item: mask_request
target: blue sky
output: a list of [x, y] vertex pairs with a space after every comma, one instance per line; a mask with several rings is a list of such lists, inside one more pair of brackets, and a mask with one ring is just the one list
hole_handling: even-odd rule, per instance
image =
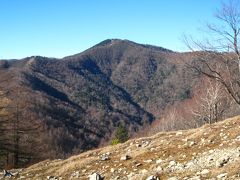
[[216, 8], [220, 6], [220, 0], [0, 0], [0, 21], [1, 25], [0, 32], [0, 59], [21, 58], [28, 56], [37, 55], [52, 57], [63, 57], [81, 52], [102, 41], [111, 38], [128, 39], [139, 43], [156, 45], [178, 51], [184, 51], [187, 49], [181, 40], [183, 33], [191, 34], [196, 37], [200, 36], [198, 29], [206, 21], [214, 21], [213, 15]]

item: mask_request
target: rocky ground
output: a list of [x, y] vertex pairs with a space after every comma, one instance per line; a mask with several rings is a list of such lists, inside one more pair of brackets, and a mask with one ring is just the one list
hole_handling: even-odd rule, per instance
[[106, 180], [113, 180], [118, 179], [123, 180], [127, 179], [136, 180], [151, 180], [158, 179], [179, 180], [222, 179], [240, 179], [240, 116], [228, 119], [211, 125], [206, 125], [200, 128], [183, 131], [160, 133], [156, 134], [155, 136], [130, 140], [123, 144], [105, 147], [100, 149], [89, 151], [65, 160], [58, 159], [53, 161], [47, 160], [34, 165], [28, 168], [19, 170], [12, 170], [11, 173], [18, 173], [10, 178], [25, 179], [80, 179], [84, 180], [86, 179], [95, 180], [103, 178]]

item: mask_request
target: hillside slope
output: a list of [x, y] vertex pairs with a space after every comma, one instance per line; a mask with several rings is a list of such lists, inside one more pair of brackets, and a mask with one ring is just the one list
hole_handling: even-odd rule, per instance
[[[20, 138], [19, 143], [29, 148], [22, 149], [23, 152], [30, 150], [33, 152], [29, 152], [34, 159], [57, 158], [61, 158], [109, 143], [117, 127], [122, 123], [128, 130], [130, 135], [134, 134], [158, 118], [167, 106], [171, 106], [174, 102], [183, 100], [192, 96], [192, 88], [197, 80], [189, 80], [189, 74], [184, 68], [184, 63], [192, 60], [191, 55], [173, 52], [166, 49], [149, 45], [142, 45], [126, 40], [121, 40], [114, 39], [104, 41], [89, 49], [79, 54], [59, 59], [36, 56], [25, 58], [21, 60], [0, 61], [0, 85], [1, 91], [9, 91], [8, 98], [14, 107], [18, 101], [22, 110], [20, 118], [21, 124], [29, 125], [29, 129], [36, 129], [30, 125], [36, 124], [41, 127], [36, 130], [34, 134], [39, 138], [31, 140], [31, 143], [26, 142], [26, 138]], [[34, 137], [29, 132], [25, 137]], [[31, 148], [41, 146], [38, 150]], [[15, 114], [12, 109], [10, 113]]]
[[[97, 173], [106, 179], [122, 179], [143, 180], [152, 175], [160, 177], [160, 179], [169, 179], [173, 180], [180, 179], [190, 179], [194, 180], [201, 179], [240, 179], [240, 171], [239, 167], [240, 161], [240, 134], [239, 130], [240, 124], [240, 116], [210, 125], [205, 125], [201, 128], [181, 131], [162, 133], [156, 134], [155, 136], [130, 140], [123, 144], [101, 148], [83, 153], [65, 160], [60, 159], [51, 161], [47, 160], [34, 165], [20, 171], [19, 177], [22, 179], [41, 179], [50, 178], [67, 179], [86, 179], [93, 173]], [[127, 154], [130, 157], [126, 160], [121, 160], [121, 157], [125, 158]]]

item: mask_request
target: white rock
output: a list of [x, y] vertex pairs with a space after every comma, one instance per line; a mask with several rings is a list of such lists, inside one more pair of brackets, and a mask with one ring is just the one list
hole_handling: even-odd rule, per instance
[[203, 175], [205, 175], [209, 174], [210, 171], [207, 169], [205, 169], [201, 171], [202, 176]]
[[237, 139], [235, 140], [240, 141], [240, 135], [235, 138]]
[[208, 157], [207, 159], [208, 163], [209, 163], [213, 162], [214, 159], [212, 157]]
[[229, 136], [224, 136], [223, 139], [227, 139], [228, 137]]
[[209, 150], [209, 154], [210, 152], [211, 154], [214, 153], [214, 150]]
[[168, 180], [178, 180], [178, 178], [176, 177], [172, 177], [168, 178]]
[[192, 142], [189, 142], [189, 147], [193, 146], [194, 144], [195, 146], [195, 142], [194, 141], [190, 141]]
[[13, 175], [10, 171], [4, 170], [3, 169], [3, 173], [4, 177], [12, 177]]
[[145, 160], [142, 162], [149, 163], [150, 163], [154, 160], [148, 159], [150, 160]]
[[47, 176], [47, 180], [50, 180], [54, 178], [53, 176]]
[[119, 159], [123, 161], [131, 159], [130, 158], [130, 156], [128, 155], [124, 155]]
[[192, 168], [190, 167], [194, 166], [194, 162], [191, 161], [186, 164], [186, 168]]
[[61, 178], [53, 176], [47, 176], [47, 180], [57, 180], [61, 179]]
[[175, 168], [173, 169], [178, 170], [183, 170], [184, 169], [184, 165], [179, 163], [175, 166]]
[[142, 146], [140, 144], [136, 144], [137, 149], [138, 148]]
[[221, 173], [223, 174], [219, 174], [217, 177], [218, 179], [222, 179], [227, 177], [227, 173]]
[[163, 162], [163, 160], [162, 159], [158, 159], [157, 161], [156, 159], [156, 164], [159, 164]]
[[174, 161], [170, 161], [169, 164], [169, 166], [175, 166], [177, 163]]
[[138, 163], [134, 166], [138, 167], [142, 165], [141, 163]]
[[102, 154], [100, 157], [101, 160], [104, 161], [111, 159], [109, 158], [109, 154], [105, 153], [106, 154]]
[[176, 134], [176, 136], [182, 135], [184, 133], [182, 131], [178, 131]]
[[111, 153], [109, 152], [104, 153], [109, 156]]
[[159, 173], [163, 172], [163, 168], [160, 166], [159, 165], [156, 169], [157, 172]]
[[189, 180], [201, 180], [201, 177], [199, 176], [195, 176], [188, 179]]
[[155, 176], [152, 175], [150, 176], [145, 180], [159, 180], [159, 178]]
[[144, 169], [140, 172], [142, 172], [144, 174], [148, 172], [148, 170]]
[[93, 173], [93, 174], [89, 176], [89, 180], [102, 180], [103, 178], [99, 175], [101, 174], [95, 173]]
[[80, 174], [80, 172], [79, 171], [75, 171], [71, 174], [71, 178], [72, 177], [78, 178]]
[[216, 162], [216, 167], [223, 167], [227, 162], [228, 164], [228, 162], [230, 158], [228, 157], [224, 157], [222, 158], [217, 161]]

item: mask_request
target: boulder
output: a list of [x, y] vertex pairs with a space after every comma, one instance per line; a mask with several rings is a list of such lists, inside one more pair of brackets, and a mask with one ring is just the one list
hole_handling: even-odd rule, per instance
[[227, 178], [227, 173], [223, 173], [221, 174], [220, 174], [216, 177], [219, 179]]
[[144, 169], [140, 171], [142, 172], [140, 173], [144, 174], [148, 173], [148, 170]]
[[100, 155], [100, 160], [105, 161], [110, 159], [109, 156], [109, 154], [107, 153]]
[[131, 159], [132, 158], [128, 155], [124, 155], [119, 159], [123, 161]]
[[205, 177], [211, 172], [207, 169], [205, 169], [201, 171], [201, 175], [204, 177]]
[[154, 160], [150, 159], [148, 160], [144, 160], [145, 163], [150, 163]]
[[152, 175], [150, 176], [145, 180], [159, 180], [159, 178], [155, 176]]
[[71, 175], [71, 177], [79, 178], [80, 174], [80, 172], [78, 171], [74, 171]]
[[224, 157], [222, 158], [217, 161], [216, 162], [216, 167], [223, 167], [227, 162], [228, 164], [228, 162], [230, 158], [228, 157]]
[[47, 180], [58, 180], [62, 179], [62, 178], [54, 176], [47, 176]]
[[172, 166], [174, 166], [178, 164], [174, 161], [170, 161], [169, 164], [170, 168]]
[[187, 179], [189, 180], [201, 180], [201, 177], [199, 176], [195, 176], [193, 177]]
[[3, 170], [3, 173], [4, 177], [12, 177], [14, 175], [12, 173], [6, 170]]
[[136, 163], [135, 167], [138, 167], [142, 165], [141, 163]]
[[141, 147], [141, 144], [136, 144], [137, 149], [138, 148]]
[[157, 161], [156, 159], [156, 164], [159, 164], [163, 162], [163, 160], [162, 159], [158, 159]]
[[189, 147], [191, 147], [196, 144], [194, 141], [190, 141], [189, 143]]
[[100, 174], [96, 173], [94, 173], [89, 176], [89, 180], [103, 180], [103, 179]]
[[156, 169], [156, 172], [160, 173], [163, 172], [163, 168], [160, 166], [159, 165]]

